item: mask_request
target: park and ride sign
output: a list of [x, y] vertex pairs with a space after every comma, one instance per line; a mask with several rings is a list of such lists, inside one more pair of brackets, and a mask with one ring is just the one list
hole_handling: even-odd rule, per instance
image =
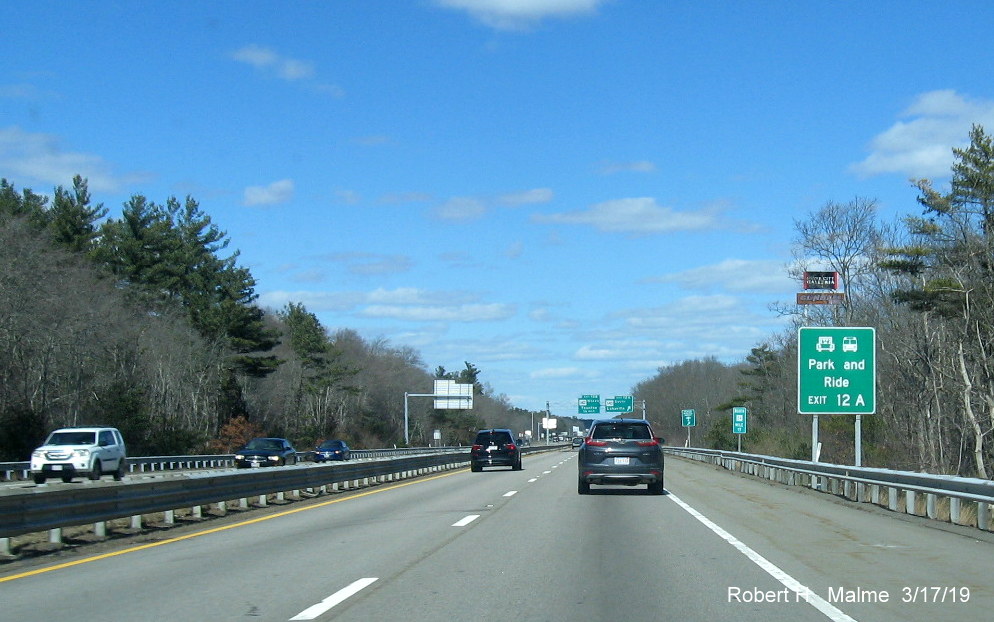
[[875, 329], [871, 327], [801, 327], [798, 334], [798, 412], [802, 414], [850, 414], [859, 415], [875, 413], [876, 384], [875, 379]]

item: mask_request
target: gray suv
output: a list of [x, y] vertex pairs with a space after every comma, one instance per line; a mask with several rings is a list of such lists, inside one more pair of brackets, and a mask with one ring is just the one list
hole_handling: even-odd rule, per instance
[[591, 484], [606, 485], [647, 485], [649, 494], [664, 494], [664, 461], [662, 447], [663, 439], [654, 436], [647, 421], [639, 419], [607, 419], [594, 421], [587, 436], [579, 449], [578, 462], [578, 494], [589, 494]]

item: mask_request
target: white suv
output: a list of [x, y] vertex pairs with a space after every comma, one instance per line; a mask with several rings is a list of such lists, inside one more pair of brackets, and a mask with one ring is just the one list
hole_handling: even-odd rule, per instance
[[63, 482], [70, 482], [75, 476], [85, 474], [92, 480], [98, 480], [103, 473], [113, 474], [115, 480], [120, 481], [126, 473], [127, 466], [126, 449], [122, 436], [116, 428], [104, 427], [75, 427], [60, 429], [53, 431], [43, 445], [32, 452], [31, 461], [31, 472], [35, 484], [43, 484], [48, 477], [60, 477]]

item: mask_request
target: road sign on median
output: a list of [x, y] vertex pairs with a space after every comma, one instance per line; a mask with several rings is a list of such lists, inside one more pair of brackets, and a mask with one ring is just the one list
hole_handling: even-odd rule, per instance
[[691, 409], [685, 409], [681, 411], [682, 425], [685, 427], [696, 427], [696, 414], [695, 410]]
[[875, 410], [875, 329], [871, 327], [801, 327], [798, 334], [798, 412], [802, 414], [873, 414]]

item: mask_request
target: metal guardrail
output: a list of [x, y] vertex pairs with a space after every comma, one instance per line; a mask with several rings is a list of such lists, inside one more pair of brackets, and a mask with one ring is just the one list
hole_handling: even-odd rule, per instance
[[[163, 513], [167, 524], [175, 522], [175, 510], [190, 509], [194, 518], [202, 517], [202, 506], [216, 505], [224, 512], [229, 502], [235, 501], [240, 508], [248, 508], [250, 499], [256, 498], [256, 505], [267, 505], [269, 495], [276, 495], [277, 501], [284, 501], [289, 491], [291, 498], [312, 497], [322, 493], [389, 482], [462, 466], [469, 462], [469, 448], [421, 449], [423, 455], [379, 458], [360, 462], [336, 462], [320, 464], [262, 468], [215, 473], [197, 473], [167, 478], [117, 482], [85, 482], [80, 486], [55, 485], [26, 487], [7, 491], [0, 498], [0, 557], [9, 557], [11, 537], [50, 530], [50, 543], [61, 543], [63, 528], [92, 524], [97, 537], [106, 535], [106, 521], [131, 517], [131, 528], [141, 528], [143, 515]], [[562, 449], [558, 446], [522, 448], [523, 454]]]
[[[716, 465], [726, 469], [760, 477], [788, 485], [797, 485], [844, 497], [851, 500], [886, 507], [892, 511], [941, 520], [956, 524], [973, 526], [986, 531], [993, 531], [991, 507], [994, 502], [994, 481], [982, 479], [811, 462], [758, 455], [705, 449], [667, 447], [666, 453]], [[964, 502], [975, 504], [975, 513], [964, 512]]]
[[[135, 473], [196, 469], [233, 467], [234, 463], [234, 454], [131, 457], [127, 458], [128, 472]], [[356, 459], [408, 455], [419, 455], [428, 452], [451, 452], [466, 451], [467, 447], [445, 447], [425, 448], [355, 449], [350, 450], [351, 457]], [[0, 481], [17, 481], [30, 479], [30, 461], [20, 461], [18, 462], [0, 462]], [[303, 461], [313, 460], [315, 451], [297, 451], [298, 460]]]

